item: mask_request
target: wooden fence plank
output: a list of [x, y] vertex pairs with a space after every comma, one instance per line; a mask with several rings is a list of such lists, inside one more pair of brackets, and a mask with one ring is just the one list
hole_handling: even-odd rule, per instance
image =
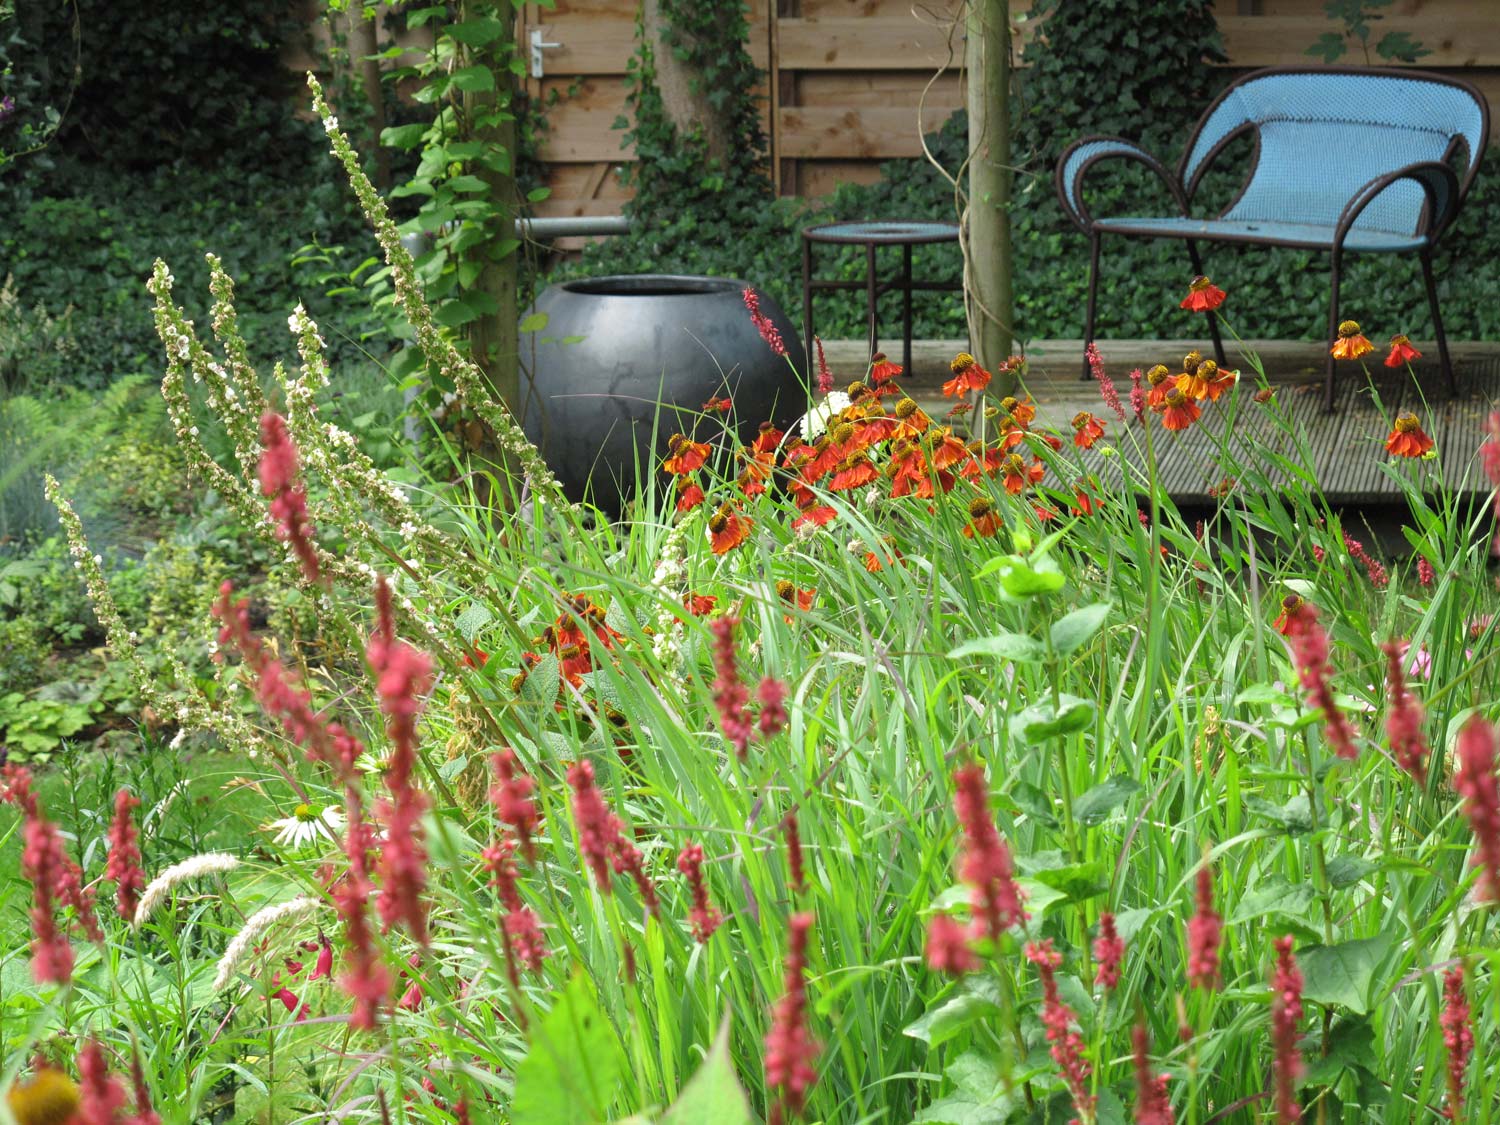
[[849, 158], [884, 159], [921, 155], [921, 134], [938, 129], [949, 114], [945, 112], [934, 113], [919, 123], [916, 107], [854, 108], [818, 106], [785, 107], [779, 112], [783, 158], [845, 159]]
[[[1322, 35], [1336, 28], [1336, 24], [1318, 11], [1306, 15], [1262, 16], [1218, 15], [1218, 23], [1231, 66], [1240, 67], [1315, 65], [1315, 60], [1305, 52]], [[1419, 67], [1451, 67], [1500, 66], [1500, 19], [1494, 13], [1447, 17], [1439, 22], [1425, 16], [1388, 15], [1374, 26], [1373, 41], [1391, 32], [1406, 32], [1432, 54], [1420, 58]], [[1341, 61], [1362, 62], [1362, 58], [1351, 57]]]

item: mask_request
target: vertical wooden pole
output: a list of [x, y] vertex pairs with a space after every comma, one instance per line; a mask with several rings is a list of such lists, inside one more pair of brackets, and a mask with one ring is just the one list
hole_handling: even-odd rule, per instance
[[[967, 0], [965, 57], [969, 137], [968, 204], [963, 236], [966, 313], [973, 352], [982, 365], [992, 371], [1009, 356], [1013, 340], [1012, 257], [1008, 208], [1011, 195], [1010, 38], [1008, 0]], [[1009, 386], [996, 386], [999, 393], [1008, 393], [1015, 383], [1011, 376]]]

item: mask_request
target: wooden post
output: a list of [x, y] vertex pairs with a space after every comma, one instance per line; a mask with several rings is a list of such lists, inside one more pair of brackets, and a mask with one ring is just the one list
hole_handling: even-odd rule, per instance
[[[969, 137], [968, 200], [962, 240], [965, 265], [965, 304], [972, 349], [980, 364], [992, 372], [1009, 356], [1013, 340], [1012, 259], [1008, 206], [1011, 195], [1010, 38], [1008, 0], [967, 0], [965, 57]], [[997, 378], [996, 390], [1004, 395], [1014, 388], [1015, 376]]]

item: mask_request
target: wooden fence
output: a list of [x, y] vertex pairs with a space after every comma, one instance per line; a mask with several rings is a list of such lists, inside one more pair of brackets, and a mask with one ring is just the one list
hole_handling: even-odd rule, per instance
[[[751, 0], [750, 54], [766, 73], [764, 122], [779, 194], [822, 196], [840, 182], [872, 182], [885, 159], [920, 155], [920, 136], [935, 129], [962, 103], [962, 34], [954, 0]], [[542, 77], [528, 80], [539, 105], [556, 93], [556, 103], [546, 111], [547, 131], [541, 154], [551, 167], [552, 197], [537, 207], [542, 215], [584, 215], [616, 213], [627, 195], [617, 173], [630, 156], [614, 123], [625, 111], [623, 77], [635, 43], [636, 0], [558, 0], [554, 7], [524, 5], [520, 40], [526, 48], [534, 31], [550, 46], [541, 50]], [[1500, 116], [1500, 0], [1397, 0], [1374, 26], [1376, 38], [1389, 31], [1405, 31], [1431, 52], [1419, 66], [1466, 78], [1486, 93]], [[1231, 68], [1316, 64], [1305, 50], [1335, 25], [1323, 12], [1323, 0], [1218, 0], [1218, 20]], [[1032, 31], [1024, 16], [1030, 0], [1011, 0], [1023, 40]]]

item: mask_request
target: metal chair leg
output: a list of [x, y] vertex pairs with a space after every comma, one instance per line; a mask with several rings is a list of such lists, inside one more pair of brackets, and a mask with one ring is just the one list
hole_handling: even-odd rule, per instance
[[1341, 277], [1341, 255], [1335, 250], [1332, 262], [1332, 275], [1328, 330], [1325, 342], [1329, 349], [1325, 364], [1325, 413], [1334, 413], [1334, 393], [1335, 361], [1331, 348], [1333, 343], [1337, 338], [1339, 319], [1339, 300]]
[[871, 242], [866, 244], [866, 271], [868, 318], [868, 346], [866, 363], [878, 349], [878, 285], [876, 271], [876, 244]]
[[814, 364], [815, 349], [813, 319], [812, 274], [812, 240], [803, 235], [802, 244], [802, 284], [803, 340], [805, 351], [805, 365], [803, 371], [803, 377], [809, 387], [817, 386]]
[[1441, 367], [1447, 383], [1450, 397], [1457, 397], [1457, 385], [1447, 346], [1444, 328], [1441, 317], [1430, 254], [1424, 251], [1420, 256], [1425, 285], [1438, 348]]
[[1086, 353], [1087, 345], [1093, 341], [1096, 317], [1096, 307], [1100, 254], [1100, 240], [1098, 235], [1090, 233], [1090, 253], [1089, 276], [1084, 334], [1085, 355], [1082, 362], [1082, 372], [1081, 379], [1085, 381], [1092, 377]]
[[[1216, 362], [1221, 368], [1227, 367], [1227, 363], [1216, 312], [1211, 310], [1206, 313]], [[1204, 269], [1202, 259], [1195, 242], [1188, 239], [1187, 246], [1192, 267], [1196, 276], [1204, 276]]]

